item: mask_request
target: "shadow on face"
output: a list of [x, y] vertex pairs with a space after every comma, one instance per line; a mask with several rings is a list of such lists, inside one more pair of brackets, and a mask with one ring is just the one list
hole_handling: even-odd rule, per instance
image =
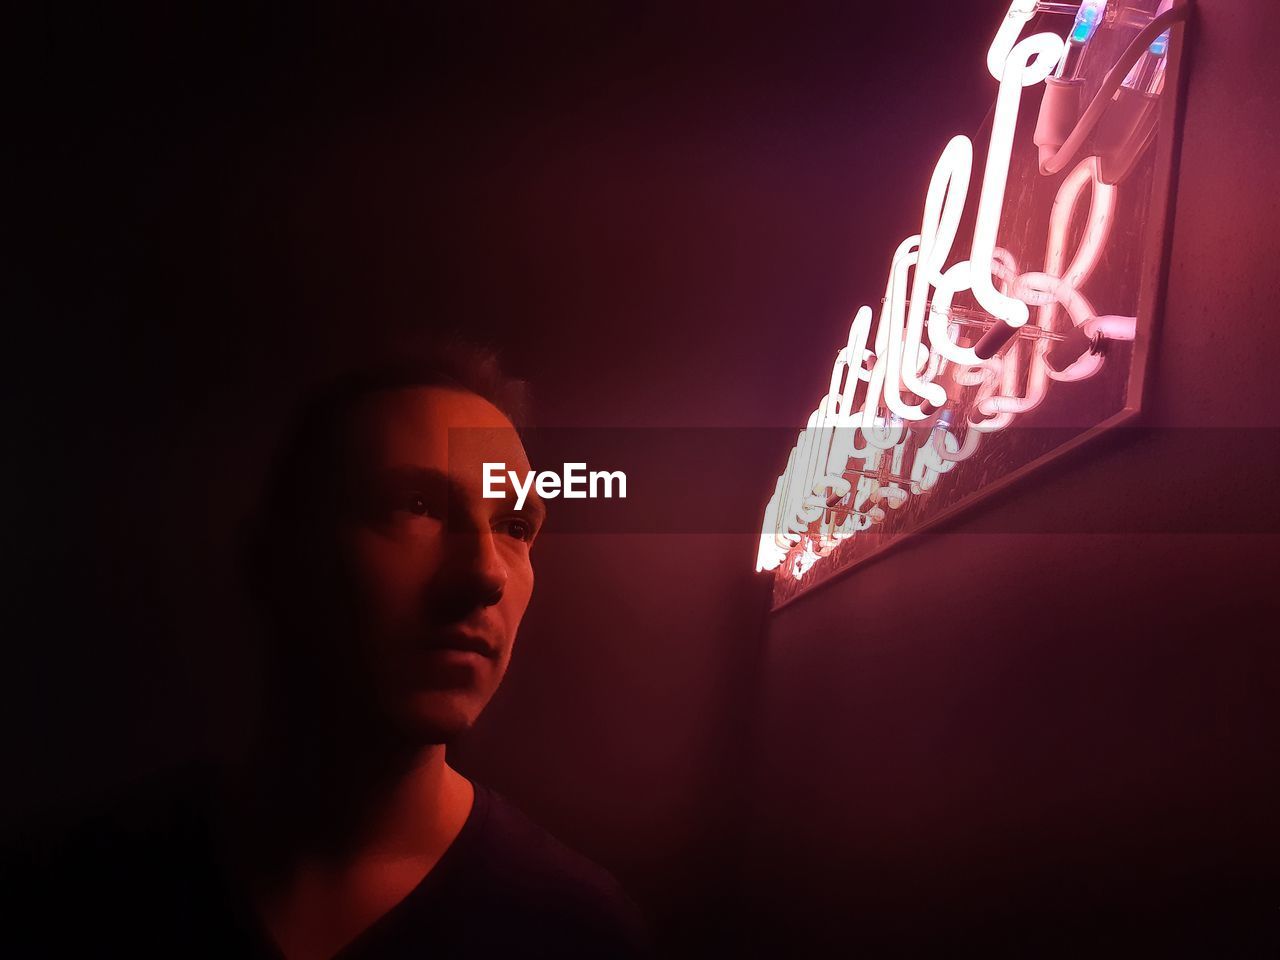
[[268, 579], [278, 636], [270, 692], [318, 725], [369, 723], [420, 743], [444, 743], [471, 726], [495, 692], [507, 668], [514, 640], [534, 587], [530, 551], [544, 516], [542, 504], [532, 499], [517, 510], [513, 500], [484, 498], [484, 462], [500, 462], [522, 473], [530, 467], [515, 426], [492, 403], [474, 394], [442, 386], [380, 389], [358, 399], [333, 426], [330, 456], [312, 458], [308, 469], [297, 471], [298, 495], [292, 522], [279, 524], [272, 576]]

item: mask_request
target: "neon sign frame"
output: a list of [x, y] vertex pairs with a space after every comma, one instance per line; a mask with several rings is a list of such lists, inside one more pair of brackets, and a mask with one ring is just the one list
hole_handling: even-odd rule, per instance
[[[774, 572], [774, 610], [908, 536], [943, 520], [1138, 413], [1166, 257], [1168, 210], [1178, 129], [1183, 30], [1190, 3], [1141, 0], [1122, 9], [1099, 0], [1070, 4], [1013, 0], [986, 55], [987, 70], [999, 84], [975, 211], [968, 202], [974, 159], [973, 140], [957, 135], [943, 149], [926, 192], [920, 232], [904, 240], [893, 254], [879, 318], [868, 305], [857, 310], [832, 369], [827, 391], [801, 430], [765, 510], [756, 567]], [[1082, 387], [1096, 376], [1112, 409], [1098, 410], [1096, 396], [1076, 423], [1061, 420], [1071, 403], [1044, 403], [1056, 383]], [[1017, 442], [1005, 430], [1020, 418], [1042, 427], [1046, 418], [1070, 429], [1045, 444]], [[1022, 138], [1027, 88], [1045, 86], [1034, 135]], [[1076, 19], [1065, 39], [1058, 31], [1022, 32], [1039, 13], [1038, 27], [1069, 11]], [[946, 265], [965, 224], [971, 239], [968, 258]], [[1045, 220], [1038, 250], [1014, 225]], [[1133, 303], [1126, 310], [1101, 315], [1093, 303]], [[951, 496], [936, 493], [968, 466]], [[1041, 269], [1024, 270], [1019, 263], [1043, 256]]]

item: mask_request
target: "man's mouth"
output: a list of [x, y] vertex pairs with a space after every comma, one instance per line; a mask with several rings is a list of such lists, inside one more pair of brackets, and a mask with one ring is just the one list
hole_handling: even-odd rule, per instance
[[427, 649], [434, 650], [473, 653], [495, 660], [498, 655], [498, 648], [481, 634], [459, 629], [447, 629], [434, 634], [427, 644]]

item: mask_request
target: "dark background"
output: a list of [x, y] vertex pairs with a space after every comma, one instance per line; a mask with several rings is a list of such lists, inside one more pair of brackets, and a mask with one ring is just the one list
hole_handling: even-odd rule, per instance
[[[11, 498], [4, 707], [7, 824], [66, 819], [235, 739], [253, 661], [228, 555], [274, 437], [298, 387], [381, 345], [459, 328], [502, 345], [512, 371], [532, 381], [538, 425], [798, 427], [814, 402], [854, 308], [878, 297], [891, 248], [918, 227], [919, 203], [938, 152], [951, 133], [976, 131], [994, 94], [984, 51], [1007, 3], [355, 5], [263, 10], [227, 4], [53, 10], [24, 17], [6, 30], [10, 185], [5, 371]], [[1277, 195], [1276, 12], [1272, 0], [1201, 0], [1194, 30], [1168, 284], [1141, 434], [1101, 443], [1056, 463], [935, 535], [924, 536], [770, 618], [752, 536], [723, 534], [547, 536], [535, 552], [539, 582], [508, 681], [457, 759], [563, 837], [619, 874], [650, 914], [669, 953], [861, 950], [871, 955], [935, 954], [964, 946], [1019, 955], [1233, 944], [1259, 950], [1280, 924], [1276, 534], [1161, 531], [1164, 445], [1182, 427], [1229, 427], [1266, 445], [1275, 437]], [[1143, 533], [1027, 533], [1064, 498], [1117, 503]], [[787, 451], [762, 440], [757, 457], [726, 466], [732, 509], [763, 507]], [[1229, 455], [1187, 460], [1208, 509], [1237, 490]]]

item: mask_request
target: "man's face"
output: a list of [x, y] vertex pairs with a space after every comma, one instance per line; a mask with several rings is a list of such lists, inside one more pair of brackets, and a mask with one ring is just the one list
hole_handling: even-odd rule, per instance
[[349, 418], [344, 431], [349, 498], [338, 529], [341, 575], [348, 589], [355, 644], [352, 682], [363, 684], [375, 710], [405, 734], [425, 742], [443, 742], [471, 726], [499, 685], [510, 659], [513, 641], [534, 587], [529, 549], [542, 521], [543, 508], [532, 496], [518, 512], [511, 500], [483, 499], [483, 462], [502, 462], [522, 475], [530, 469], [524, 447], [510, 421], [489, 402], [473, 394], [437, 387], [384, 390], [365, 398]]

